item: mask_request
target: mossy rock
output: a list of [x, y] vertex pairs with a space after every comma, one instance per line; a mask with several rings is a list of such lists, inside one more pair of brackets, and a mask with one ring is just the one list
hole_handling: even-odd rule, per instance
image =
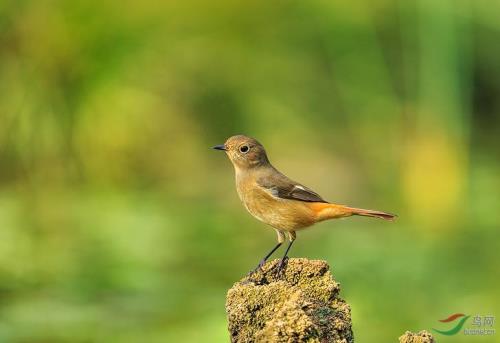
[[285, 270], [280, 276], [276, 275], [277, 260], [269, 262], [259, 271], [239, 281], [228, 291], [226, 303], [226, 310], [228, 317], [231, 342], [324, 342], [349, 343], [354, 341], [351, 326], [351, 311], [349, 305], [339, 297], [340, 287], [338, 283], [333, 280], [327, 263], [323, 261], [299, 258], [289, 260]]
[[435, 341], [432, 335], [428, 332], [424, 330], [417, 333], [413, 333], [409, 331], [408, 331], [403, 335], [399, 337], [399, 342], [402, 343], [435, 343]]

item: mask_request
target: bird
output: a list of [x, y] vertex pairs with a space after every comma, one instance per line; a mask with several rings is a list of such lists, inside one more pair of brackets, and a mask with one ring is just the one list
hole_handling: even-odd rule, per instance
[[288, 245], [283, 256], [277, 265], [277, 274], [281, 273], [286, 265], [289, 251], [296, 239], [296, 232], [309, 227], [316, 223], [331, 219], [335, 219], [353, 216], [364, 216], [378, 218], [386, 220], [393, 220], [397, 215], [380, 211], [357, 208], [331, 203], [323, 199], [319, 194], [307, 187], [289, 178], [279, 171], [270, 163], [265, 148], [256, 139], [243, 135], [235, 135], [228, 138], [224, 144], [214, 146], [213, 149], [224, 151], [234, 167], [237, 193], [246, 210], [254, 217], [260, 221], [272, 227], [276, 231], [278, 243], [264, 256], [252, 273], [262, 268], [275, 251], [288, 239]]

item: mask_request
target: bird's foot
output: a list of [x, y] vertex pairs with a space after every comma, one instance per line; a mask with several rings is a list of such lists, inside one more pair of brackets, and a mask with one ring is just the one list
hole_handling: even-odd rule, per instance
[[278, 278], [279, 278], [284, 275], [284, 272], [286, 268], [288, 261], [289, 258], [287, 257], [285, 257], [281, 259], [277, 265], [276, 276]]
[[256, 268], [250, 271], [249, 274], [250, 275], [251, 275], [257, 272], [258, 271], [262, 271], [263, 273], [263, 271], [262, 267], [266, 264], [266, 260], [264, 259], [260, 261]]
[[261, 268], [266, 264], [266, 260], [264, 259], [260, 261], [256, 268], [253, 269], [247, 273], [246, 278], [248, 278], [248, 280], [252, 280], [252, 276], [257, 272], [260, 271], [264, 273], [263, 269]]

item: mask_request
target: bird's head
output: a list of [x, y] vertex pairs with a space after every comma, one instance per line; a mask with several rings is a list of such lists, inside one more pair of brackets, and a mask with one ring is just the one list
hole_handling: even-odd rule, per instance
[[228, 138], [223, 145], [218, 145], [213, 147], [213, 149], [225, 151], [235, 168], [240, 169], [246, 169], [264, 165], [269, 163], [264, 147], [255, 139], [242, 135], [236, 135]]

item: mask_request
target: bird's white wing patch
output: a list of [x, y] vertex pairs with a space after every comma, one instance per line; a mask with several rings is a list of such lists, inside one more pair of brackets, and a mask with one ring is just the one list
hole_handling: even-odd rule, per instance
[[279, 195], [279, 189], [276, 187], [272, 187], [267, 189], [266, 189], [273, 197], [280, 198]]

